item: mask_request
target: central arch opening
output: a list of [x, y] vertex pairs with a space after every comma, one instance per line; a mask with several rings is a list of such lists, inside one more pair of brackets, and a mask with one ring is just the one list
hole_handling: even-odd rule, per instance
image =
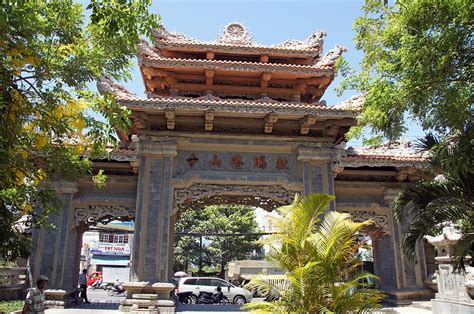
[[[191, 189], [204, 193], [175, 192], [175, 200], [176, 210], [174, 218], [175, 226], [174, 230], [175, 234], [173, 263], [173, 272], [184, 272], [189, 275], [219, 277], [239, 285], [251, 276], [260, 272], [275, 272], [270, 264], [264, 260], [265, 251], [256, 241], [272, 232], [269, 217], [276, 214], [274, 209], [291, 202], [295, 194], [279, 186], [229, 186], [205, 188], [200, 185]], [[179, 195], [187, 195], [180, 199]]]

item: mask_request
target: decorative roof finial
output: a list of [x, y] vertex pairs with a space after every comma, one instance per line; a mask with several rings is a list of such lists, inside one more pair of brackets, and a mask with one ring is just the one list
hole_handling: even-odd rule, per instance
[[247, 31], [245, 27], [241, 23], [233, 22], [226, 25], [222, 34], [218, 34], [217, 43], [233, 44], [244, 45], [253, 45], [255, 44], [251, 35]]
[[329, 50], [327, 54], [322, 57], [321, 58], [316, 64], [316, 66], [333, 66], [338, 58], [345, 52], [348, 50], [344, 47], [340, 45], [336, 45], [334, 49]]
[[97, 88], [100, 94], [104, 94], [109, 93], [116, 97], [131, 97], [136, 96], [136, 95], [128, 90], [123, 86], [115, 82], [110, 76], [105, 75], [100, 77], [97, 80]]

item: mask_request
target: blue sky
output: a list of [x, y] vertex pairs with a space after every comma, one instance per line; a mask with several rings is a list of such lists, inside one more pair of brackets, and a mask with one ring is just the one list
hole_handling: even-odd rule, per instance
[[[236, 21], [244, 24], [257, 43], [269, 45], [282, 42], [289, 39], [304, 39], [312, 33], [319, 30], [326, 31], [327, 35], [325, 39], [324, 50], [326, 52], [337, 44], [345, 46], [348, 50], [344, 55], [352, 67], [357, 69], [363, 53], [356, 50], [353, 41], [355, 33], [352, 29], [353, 20], [362, 14], [361, 7], [364, 1], [359, 0], [252, 0], [164, 0], [162, 1], [154, 1], [150, 11], [160, 14], [162, 23], [169, 31], [177, 31], [202, 41], [212, 41], [216, 39], [217, 33], [221, 32], [226, 24]], [[355, 91], [348, 91], [338, 98], [334, 90], [341, 78], [336, 78], [323, 97], [330, 106], [355, 94]], [[133, 72], [133, 80], [129, 82], [122, 82], [126, 87], [139, 95], [144, 95], [144, 87], [136, 65]], [[409, 139], [422, 135], [421, 129], [415, 125], [411, 125], [406, 135]], [[360, 146], [361, 140], [353, 140], [348, 144]]]

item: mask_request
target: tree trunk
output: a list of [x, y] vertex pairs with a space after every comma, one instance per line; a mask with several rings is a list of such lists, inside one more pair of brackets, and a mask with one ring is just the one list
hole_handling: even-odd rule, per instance
[[226, 265], [225, 261], [222, 261], [221, 263], [220, 278], [223, 279], [225, 278], [225, 263]]

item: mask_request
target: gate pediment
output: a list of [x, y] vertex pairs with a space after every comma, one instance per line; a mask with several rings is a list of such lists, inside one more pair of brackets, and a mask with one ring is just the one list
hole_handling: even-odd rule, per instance
[[208, 205], [228, 203], [229, 204], [242, 204], [260, 207], [268, 211], [270, 211], [277, 207], [291, 203], [297, 191], [290, 191], [279, 185], [240, 185], [194, 184], [187, 188], [179, 189], [174, 189], [174, 206], [175, 210], [186, 208], [201, 208]]

